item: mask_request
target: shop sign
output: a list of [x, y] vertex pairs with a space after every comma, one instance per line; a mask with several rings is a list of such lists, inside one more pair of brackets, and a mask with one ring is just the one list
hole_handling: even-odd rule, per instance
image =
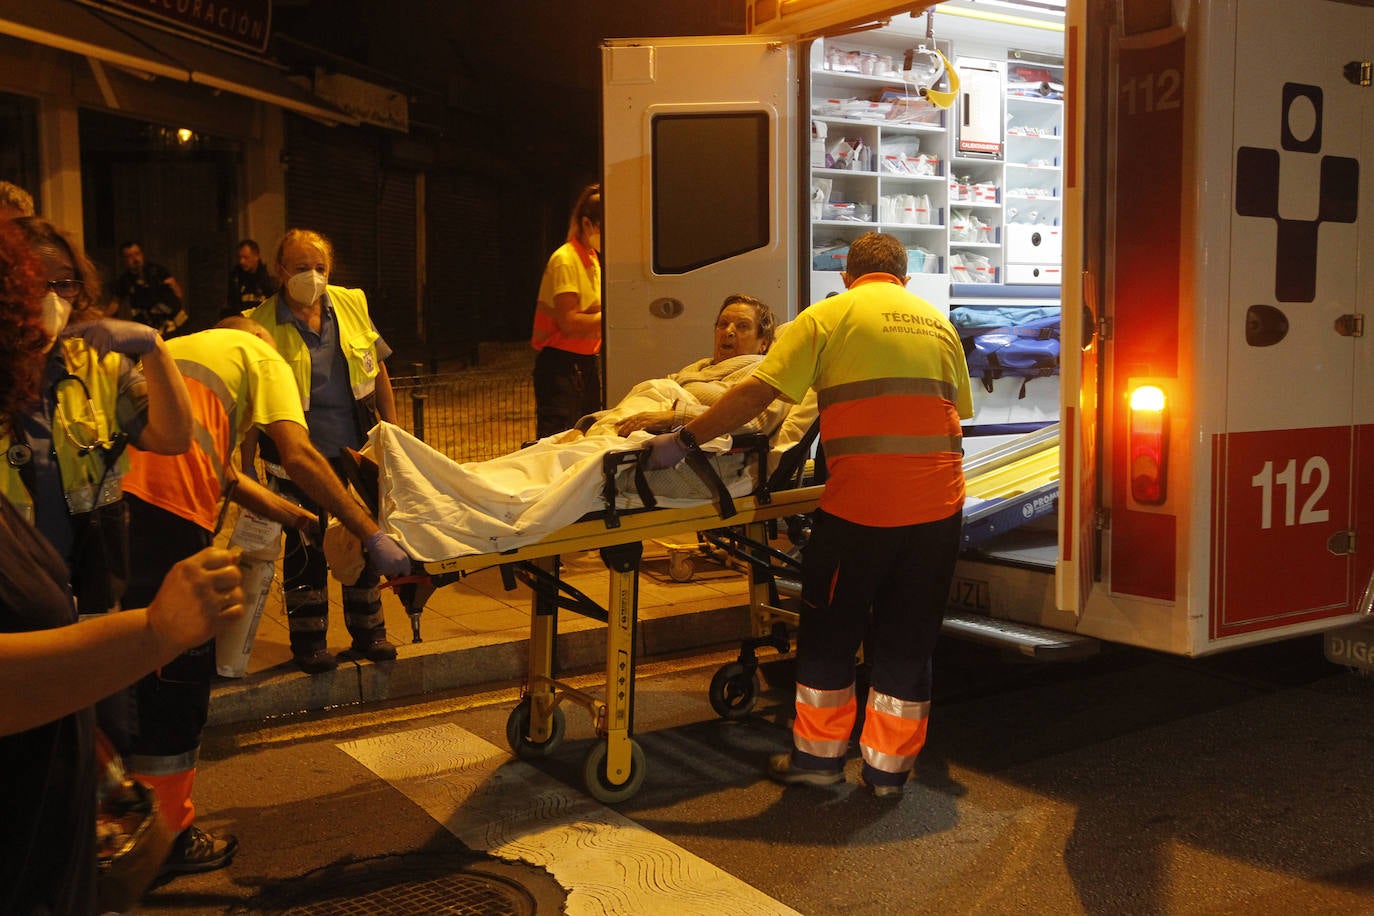
[[329, 73], [317, 68], [313, 87], [315, 94], [366, 123], [401, 132], [408, 132], [408, 101], [406, 93], [339, 73]]
[[190, 32], [219, 44], [265, 53], [269, 37], [271, 20], [271, 0], [102, 0], [103, 4], [175, 27], [179, 31]]

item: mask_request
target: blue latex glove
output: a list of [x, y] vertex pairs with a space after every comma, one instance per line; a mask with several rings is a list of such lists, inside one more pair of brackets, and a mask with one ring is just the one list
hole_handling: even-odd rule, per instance
[[62, 333], [62, 337], [80, 337], [101, 358], [110, 352], [115, 351], [133, 356], [140, 356], [153, 351], [160, 336], [155, 328], [136, 322], [107, 318], [68, 326]]
[[650, 449], [650, 455], [644, 466], [649, 470], [663, 469], [673, 467], [682, 461], [689, 449], [680, 439], [676, 431], [657, 435], [648, 440], [644, 447]]
[[368, 560], [375, 570], [384, 576], [391, 578], [408, 575], [412, 568], [412, 561], [396, 540], [379, 529], [365, 541], [365, 547]]

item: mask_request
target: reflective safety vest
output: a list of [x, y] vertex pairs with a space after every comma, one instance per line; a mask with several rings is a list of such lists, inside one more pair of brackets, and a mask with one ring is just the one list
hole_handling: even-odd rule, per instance
[[[354, 398], [359, 402], [369, 402], [373, 399], [376, 377], [380, 369], [376, 345], [381, 336], [373, 329], [364, 292], [330, 285], [325, 288], [336, 319], [340, 344], [348, 366], [349, 380]], [[263, 326], [272, 336], [278, 351], [291, 367], [306, 411], [310, 410], [311, 364], [309, 350], [294, 322], [279, 323], [277, 317], [278, 303], [282, 297], [280, 291], [244, 315]]]
[[[121, 499], [121, 480], [129, 466], [129, 457], [123, 446], [124, 434], [115, 427], [122, 355], [113, 351], [100, 360], [79, 337], [59, 341], [68, 375], [57, 381], [54, 392], [55, 404], [52, 420], [52, 441], [69, 513], [80, 514]], [[22, 480], [21, 469], [6, 460], [0, 468], [0, 491], [32, 523], [34, 519], [33, 498]], [[7, 452], [14, 443], [12, 432], [0, 437], [0, 444]], [[34, 454], [29, 460], [43, 461], [49, 458]], [[116, 455], [112, 463], [106, 463], [109, 455]]]

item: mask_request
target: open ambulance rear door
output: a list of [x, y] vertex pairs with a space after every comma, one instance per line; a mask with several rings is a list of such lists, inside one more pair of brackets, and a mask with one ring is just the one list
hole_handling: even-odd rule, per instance
[[638, 381], [671, 373], [711, 352], [714, 321], [724, 298], [734, 292], [756, 296], [771, 306], [781, 322], [796, 314], [797, 97], [796, 53], [790, 45], [771, 38], [728, 36], [607, 41], [603, 47], [605, 354], [607, 403], [615, 403]]

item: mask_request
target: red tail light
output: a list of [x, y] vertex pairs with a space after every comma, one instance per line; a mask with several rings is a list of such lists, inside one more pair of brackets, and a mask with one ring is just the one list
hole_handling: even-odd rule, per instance
[[1163, 390], [1156, 385], [1142, 385], [1132, 390], [1129, 397], [1129, 451], [1131, 494], [1134, 501], [1144, 505], [1158, 506], [1165, 502], [1167, 495], [1168, 422], [1167, 399]]

